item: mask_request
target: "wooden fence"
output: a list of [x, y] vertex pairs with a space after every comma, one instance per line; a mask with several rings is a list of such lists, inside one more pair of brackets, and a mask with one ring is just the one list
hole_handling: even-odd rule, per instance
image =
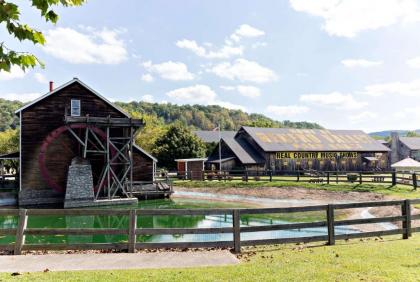
[[[410, 200], [353, 203], [281, 208], [223, 209], [134, 209], [127, 210], [117, 209], [106, 210], [101, 209], [0, 209], [0, 216], [18, 216], [18, 228], [0, 229], [0, 235], [12, 235], [16, 236], [14, 244], [6, 244], [0, 245], [0, 250], [12, 250], [16, 255], [21, 254], [23, 250], [70, 250], [107, 249], [126, 250], [134, 253], [136, 249], [159, 248], [190, 248], [231, 247], [238, 254], [243, 246], [288, 243], [325, 241], [330, 245], [334, 245], [336, 240], [401, 234], [403, 239], [408, 239], [413, 232], [420, 232], [420, 227], [412, 227], [412, 221], [420, 218], [420, 214], [412, 215], [411, 204], [420, 204], [420, 198]], [[128, 228], [124, 229], [110, 228], [27, 228], [28, 216], [53, 216], [115, 216], [128, 217]], [[202, 228], [137, 228], [138, 216], [166, 216], [168, 215], [174, 216], [211, 215], [232, 215], [232, 226], [228, 227]], [[312, 211], [325, 211], [326, 220], [313, 222], [280, 224], [257, 226], [241, 226], [241, 215], [268, 214], [279, 214]], [[88, 243], [72, 244], [68, 243], [56, 244], [26, 244], [25, 235], [124, 235], [128, 238], [127, 243], [114, 242], [102, 243]], [[137, 235], [150, 235], [167, 234], [171, 235], [188, 234], [221, 234], [228, 233], [233, 234], [233, 240], [204, 242], [179, 242], [157, 243], [137, 242]], [[401, 215], [388, 217], [335, 220], [334, 215], [336, 210], [373, 207], [386, 207], [388, 206], [397, 206], [401, 208]], [[247, 240], [241, 240], [241, 235], [248, 232], [303, 229], [325, 227], [327, 231], [325, 235], [316, 236]], [[379, 223], [387, 222], [401, 222], [403, 227], [392, 230], [343, 234], [335, 234], [335, 227], [353, 225]]]
[[399, 184], [404, 185], [411, 186], [416, 190], [418, 183], [418, 177], [417, 173], [409, 172], [381, 171], [283, 171], [261, 170], [231, 170], [229, 171], [196, 171], [178, 172], [175, 178], [183, 180], [224, 181], [242, 181], [246, 182], [253, 181], [289, 181], [313, 183], [323, 183], [327, 184], [334, 183], [375, 183], [395, 185]]

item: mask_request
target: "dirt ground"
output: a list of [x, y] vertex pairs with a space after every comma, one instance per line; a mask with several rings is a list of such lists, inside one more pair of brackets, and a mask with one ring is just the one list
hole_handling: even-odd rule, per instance
[[[394, 198], [370, 192], [342, 192], [313, 189], [309, 189], [296, 187], [281, 187], [237, 188], [233, 187], [213, 188], [196, 188], [174, 187], [175, 191], [204, 193], [230, 195], [234, 195], [270, 199], [276, 199], [303, 200], [315, 204], [341, 203], [346, 202], [355, 202], [376, 201], [391, 200]], [[397, 207], [378, 207], [374, 208], [368, 208], [352, 209], [348, 210], [348, 219], [354, 219], [361, 218], [362, 213], [369, 213], [376, 217], [384, 217], [401, 215], [401, 209]], [[355, 227], [364, 231], [374, 231], [383, 229], [383, 225], [375, 224], [356, 225]], [[413, 227], [420, 226], [420, 219], [412, 222]], [[413, 214], [420, 214], [420, 209], [413, 209]], [[394, 222], [394, 224], [401, 227], [401, 223]], [[266, 203], [260, 206], [268, 207]], [[273, 206], [279, 206], [273, 202]], [[296, 204], [289, 204], [292, 206]]]
[[174, 187], [175, 191], [197, 192], [219, 194], [223, 194], [247, 196], [276, 199], [308, 200], [320, 201], [330, 203], [348, 201], [360, 202], [361, 201], [368, 201], [387, 200], [388, 198], [380, 194], [365, 192], [339, 192], [316, 189], [310, 189], [294, 187], [270, 187], [248, 188], [236, 188], [232, 187], [226, 188], [194, 188]]

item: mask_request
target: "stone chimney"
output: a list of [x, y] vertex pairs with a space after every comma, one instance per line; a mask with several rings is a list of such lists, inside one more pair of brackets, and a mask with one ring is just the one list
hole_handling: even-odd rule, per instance
[[391, 156], [390, 158], [391, 164], [398, 162], [400, 160], [399, 153], [399, 133], [397, 132], [391, 132]]

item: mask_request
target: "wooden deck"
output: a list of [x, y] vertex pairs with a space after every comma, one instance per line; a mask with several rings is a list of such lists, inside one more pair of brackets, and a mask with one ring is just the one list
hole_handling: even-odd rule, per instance
[[144, 122], [143, 121], [139, 119], [125, 118], [105, 117], [83, 116], [75, 117], [77, 116], [69, 116], [65, 115], [64, 120], [66, 124], [77, 123], [83, 123], [97, 125], [101, 125], [115, 127], [131, 127], [138, 128], [144, 126]]
[[172, 183], [168, 181], [155, 181], [151, 182], [143, 181], [134, 181], [133, 183], [132, 181], [133, 188], [132, 195], [138, 198], [144, 199], [159, 198], [164, 198], [168, 197], [174, 193]]

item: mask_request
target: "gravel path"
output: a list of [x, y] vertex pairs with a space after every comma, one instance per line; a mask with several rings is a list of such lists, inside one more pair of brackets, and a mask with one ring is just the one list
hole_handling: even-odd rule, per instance
[[81, 254], [57, 254], [35, 255], [7, 256], [0, 256], [0, 272], [17, 272], [15, 273], [46, 271], [64, 271], [87, 270], [105, 270], [128, 269], [163, 268], [175, 268], [192, 267], [215, 266], [239, 264], [239, 260], [227, 250], [216, 250], [214, 251], [175, 252], [133, 253], [135, 254], [125, 253], [91, 254], [87, 253]]

